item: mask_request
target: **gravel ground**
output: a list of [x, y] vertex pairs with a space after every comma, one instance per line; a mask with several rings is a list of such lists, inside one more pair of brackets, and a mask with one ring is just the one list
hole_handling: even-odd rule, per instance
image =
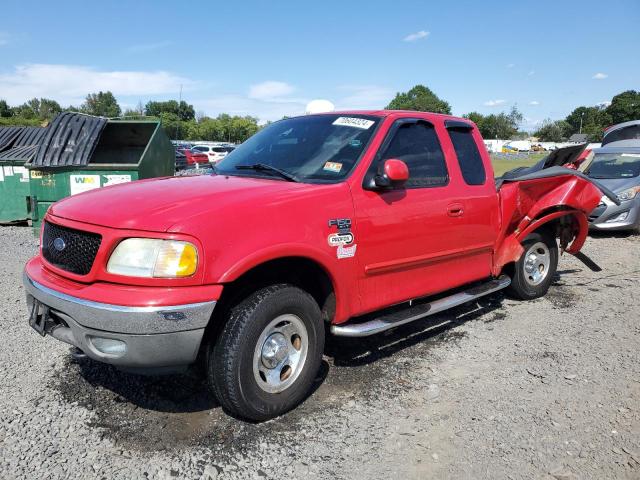
[[499, 294], [384, 335], [362, 341], [330, 339], [315, 393], [298, 409], [279, 419], [255, 426], [226, 416], [207, 395], [197, 376], [138, 377], [89, 361], [73, 363], [64, 344], [39, 336], [28, 327], [20, 269], [37, 248], [29, 228], [1, 227], [0, 264], [0, 478], [110, 478], [122, 479], [169, 478], [325, 478], [329, 479], [398, 478], [622, 479], [640, 478], [640, 327], [637, 320], [640, 309], [640, 236], [591, 237], [585, 249], [605, 270], [595, 274], [571, 257], [561, 257], [560, 274], [547, 298], [518, 303]]

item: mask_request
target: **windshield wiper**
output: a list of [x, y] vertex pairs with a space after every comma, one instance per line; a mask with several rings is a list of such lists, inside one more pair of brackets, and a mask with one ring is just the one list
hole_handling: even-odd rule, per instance
[[238, 170], [243, 170], [266, 171], [273, 172], [279, 175], [288, 181], [295, 182], [300, 182], [300, 180], [294, 175], [290, 173], [273, 166], [263, 163], [258, 163], [250, 165], [237, 165], [234, 167]]

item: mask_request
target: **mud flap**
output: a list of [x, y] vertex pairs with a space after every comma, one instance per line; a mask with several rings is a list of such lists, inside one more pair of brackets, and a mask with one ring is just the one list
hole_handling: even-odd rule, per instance
[[581, 252], [577, 252], [572, 255], [575, 257], [591, 270], [595, 272], [599, 272], [603, 269], [598, 265], [591, 259], [585, 254]]

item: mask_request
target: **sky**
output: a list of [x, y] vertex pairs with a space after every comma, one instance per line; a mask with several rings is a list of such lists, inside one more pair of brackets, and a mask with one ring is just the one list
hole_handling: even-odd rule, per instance
[[214, 116], [221, 112], [255, 116], [264, 121], [303, 113], [307, 101], [320, 98], [331, 100], [338, 109], [381, 109], [399, 92], [423, 83], [450, 104], [455, 115], [476, 111], [487, 114], [508, 111], [514, 104], [525, 114], [524, 129], [534, 129], [544, 118], [561, 119], [578, 106], [606, 103], [617, 93], [630, 89], [640, 90], [640, 0], [583, 1], [539, 0], [535, 2], [495, 1], [342, 0], [302, 1], [278, 0], [224, 1], [64, 1], [3, 0], [0, 28], [0, 97], [14, 106], [34, 97], [53, 98], [64, 106], [81, 104], [87, 93], [110, 89], [125, 109], [150, 100], [178, 99], [180, 95], [200, 113]]

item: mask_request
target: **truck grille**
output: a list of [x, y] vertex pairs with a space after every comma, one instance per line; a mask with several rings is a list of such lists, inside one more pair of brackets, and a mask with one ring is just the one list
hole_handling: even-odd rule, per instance
[[98, 234], [73, 229], [45, 222], [42, 243], [42, 252], [44, 257], [48, 262], [56, 267], [78, 275], [86, 275], [90, 272], [101, 242], [101, 236]]

